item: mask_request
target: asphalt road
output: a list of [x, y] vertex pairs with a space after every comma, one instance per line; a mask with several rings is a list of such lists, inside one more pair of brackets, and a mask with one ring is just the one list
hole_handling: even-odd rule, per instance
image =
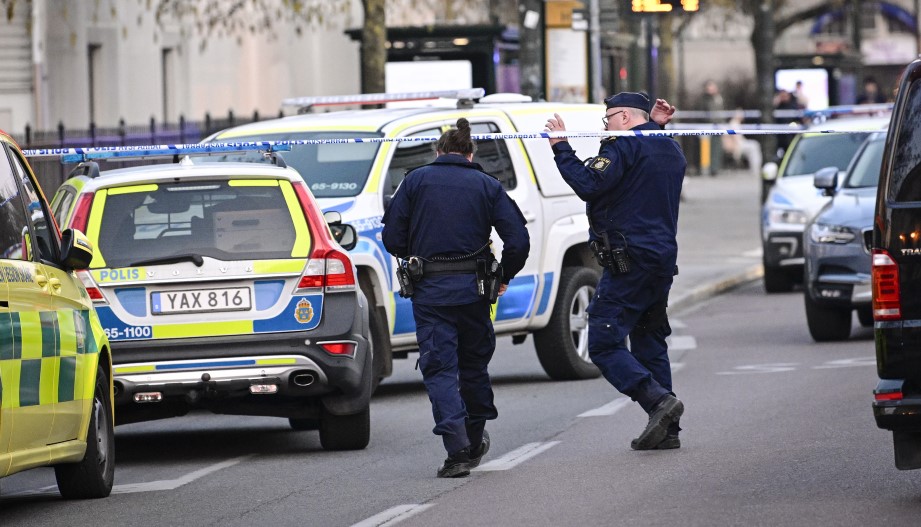
[[645, 425], [645, 414], [602, 381], [558, 382], [547, 380], [528, 341], [519, 347], [502, 338], [493, 367], [500, 418], [489, 425], [494, 444], [481, 469], [467, 479], [439, 480], [433, 476], [444, 456], [439, 439], [432, 435], [428, 400], [412, 361], [398, 361], [396, 374], [382, 385], [372, 404], [372, 443], [364, 452], [324, 453], [315, 432], [292, 432], [283, 419], [199, 415], [120, 427], [116, 430], [117, 466], [115, 494], [106, 500], [66, 503], [57, 494], [51, 469], [37, 469], [1, 480], [0, 521], [1, 526], [146, 525], [291, 525], [306, 526], [397, 525], [401, 527], [437, 525], [611, 525], [752, 526], [916, 524], [921, 512], [921, 472], [901, 472], [894, 469], [890, 435], [874, 426], [870, 405], [875, 378], [872, 330], [860, 328], [847, 343], [813, 344], [803, 321], [802, 293], [767, 296], [753, 283], [674, 315], [675, 389], [686, 404], [680, 451], [633, 452], [628, 443]]

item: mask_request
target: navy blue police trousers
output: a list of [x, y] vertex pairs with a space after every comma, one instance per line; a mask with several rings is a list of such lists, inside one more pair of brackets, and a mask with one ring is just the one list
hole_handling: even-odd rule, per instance
[[435, 306], [412, 303], [419, 349], [419, 364], [432, 407], [435, 424], [433, 433], [441, 436], [446, 450], [451, 455], [468, 446], [474, 448], [480, 445], [486, 421], [498, 417], [487, 367], [495, 349], [495, 335], [490, 316], [490, 304], [485, 300], [470, 304], [453, 306]]
[[[669, 291], [674, 278], [654, 275], [635, 265], [629, 273], [616, 275], [605, 269], [589, 307], [589, 355], [593, 363], [597, 365], [606, 379], [619, 391], [639, 403], [648, 414], [665, 395], [672, 394], [672, 380], [666, 338], [671, 332], [665, 313]], [[625, 340], [629, 335], [630, 348]]]

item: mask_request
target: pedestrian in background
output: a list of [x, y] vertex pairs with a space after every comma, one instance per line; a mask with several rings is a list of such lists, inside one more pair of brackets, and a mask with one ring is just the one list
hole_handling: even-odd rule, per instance
[[[639, 403], [650, 417], [645, 428], [630, 444], [636, 450], [680, 448], [679, 421], [685, 406], [674, 394], [666, 338], [671, 332], [666, 313], [669, 291], [676, 271], [677, 243], [676, 238], [679, 201], [687, 162], [677, 142], [671, 137], [631, 137], [605, 138], [596, 157], [581, 161], [565, 138], [550, 138], [557, 166], [564, 179], [587, 204], [590, 244], [603, 270], [596, 292], [589, 306], [589, 355], [607, 380], [619, 391]], [[675, 108], [659, 98], [651, 112], [655, 122], [650, 122], [650, 100], [645, 93], [621, 92], [605, 100], [607, 111], [602, 119], [606, 130], [657, 131], [671, 120]], [[546, 129], [551, 132], [565, 132], [565, 125], [559, 113], [548, 120]], [[630, 349], [625, 343], [629, 335]]]
[[[711, 123], [723, 123], [726, 121], [721, 115], [725, 108], [725, 104], [717, 83], [713, 80], [707, 80], [704, 86], [703, 105], [704, 110], [711, 114], [709, 118]], [[722, 146], [722, 141], [718, 139], [714, 140], [709, 137], [702, 137], [701, 140], [706, 141], [710, 144], [710, 175], [715, 176], [721, 171], [723, 163], [724, 152]]]
[[875, 78], [871, 76], [867, 76], [864, 80], [864, 86], [863, 91], [857, 100], [857, 104], [879, 104], [887, 102], [885, 94], [881, 91], [878, 83]]
[[435, 426], [432, 432], [441, 436], [448, 456], [437, 472], [437, 477], [464, 477], [478, 464], [489, 449], [489, 437], [484, 423], [498, 416], [487, 368], [495, 349], [495, 335], [490, 316], [491, 300], [483, 295], [488, 288], [480, 271], [496, 261], [490, 249], [490, 234], [493, 226], [503, 242], [500, 277], [493, 276], [499, 296], [503, 294], [512, 278], [523, 268], [530, 248], [525, 218], [497, 179], [483, 172], [480, 165], [472, 161], [475, 149], [468, 120], [460, 117], [454, 128], [444, 133], [437, 142], [435, 162], [410, 171], [400, 185], [383, 217], [382, 240], [388, 252], [410, 263], [410, 270], [420, 272], [412, 278], [412, 299], [419, 353], [419, 366], [431, 402]]

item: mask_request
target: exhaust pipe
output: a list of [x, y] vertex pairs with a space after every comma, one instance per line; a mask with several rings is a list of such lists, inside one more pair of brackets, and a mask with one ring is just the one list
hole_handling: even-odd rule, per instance
[[315, 375], [311, 372], [299, 372], [292, 375], [292, 382], [297, 386], [302, 387], [306, 387], [312, 385], [316, 379]]

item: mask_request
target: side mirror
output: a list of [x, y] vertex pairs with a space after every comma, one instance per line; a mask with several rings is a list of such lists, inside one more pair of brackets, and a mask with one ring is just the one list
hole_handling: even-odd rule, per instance
[[71, 229], [67, 229], [62, 232], [61, 240], [62, 244], [61, 259], [61, 263], [64, 268], [68, 270], [80, 270], [87, 269], [94, 256], [94, 250], [92, 245], [83, 233], [77, 230]]
[[825, 196], [832, 196], [834, 195], [838, 185], [838, 168], [833, 166], [825, 167], [817, 171], [814, 175], [814, 186], [819, 189], [822, 189]]
[[324, 213], [324, 218], [328, 224], [332, 225], [334, 224], [338, 224], [342, 222], [342, 217], [340, 212], [336, 211], [328, 211]]
[[762, 179], [769, 181], [775, 181], [777, 177], [779, 166], [774, 162], [768, 162], [763, 165], [761, 173]]
[[340, 224], [330, 225], [330, 229], [334, 238], [345, 250], [350, 251], [356, 247], [358, 240], [357, 232], [353, 226], [349, 224]]

